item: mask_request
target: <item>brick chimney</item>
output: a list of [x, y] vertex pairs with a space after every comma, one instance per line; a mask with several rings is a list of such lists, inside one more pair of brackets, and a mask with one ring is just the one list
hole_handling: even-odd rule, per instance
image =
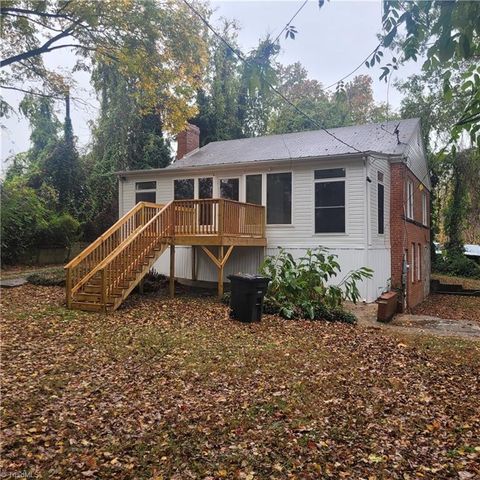
[[187, 128], [181, 132], [177, 136], [177, 144], [178, 142], [177, 150], [176, 159], [179, 160], [187, 154], [192, 151], [199, 148], [199, 143], [200, 129], [196, 126], [191, 124], [187, 124]]

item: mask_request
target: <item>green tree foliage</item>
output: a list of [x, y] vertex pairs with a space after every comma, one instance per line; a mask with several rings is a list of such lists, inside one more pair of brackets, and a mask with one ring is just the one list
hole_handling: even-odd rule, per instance
[[[417, 61], [423, 54], [425, 58], [422, 67], [424, 72], [431, 75], [440, 73], [443, 93], [448, 100], [458, 88], [468, 95], [469, 99], [460, 115], [450, 120], [450, 132], [453, 140], [459, 140], [462, 131], [468, 132], [473, 144], [478, 144], [480, 133], [480, 65], [478, 61], [480, 53], [480, 2], [455, 0], [448, 1], [434, 0], [384, 0], [383, 26], [385, 33], [382, 37], [382, 45], [386, 48], [392, 48], [398, 52], [399, 58], [394, 57], [391, 62], [382, 67], [383, 72], [381, 77], [387, 79], [393, 69], [397, 69], [399, 64], [412, 60]], [[369, 63], [369, 67], [382, 62], [377, 50]], [[469, 62], [468, 68], [459, 76], [455, 76], [453, 72], [458, 72], [464, 62]]]
[[84, 186], [85, 181], [76, 147], [70, 115], [70, 102], [68, 94], [66, 97], [66, 111], [63, 136], [45, 155], [43, 171], [43, 178], [45, 182], [53, 187], [58, 195], [58, 205], [57, 210], [69, 212], [77, 217], [81, 216], [81, 209], [84, 197], [85, 197]]
[[[211, 48], [210, 63], [204, 86], [198, 93], [197, 98], [199, 114], [191, 121], [200, 128], [200, 140], [201, 146], [213, 141], [224, 140], [243, 137], [244, 135], [238, 114], [238, 104], [240, 88], [240, 62], [236, 54], [215, 36], [211, 41]], [[238, 48], [236, 41], [238, 28], [234, 22], [224, 21], [223, 28], [221, 34], [233, 48]]]
[[451, 152], [445, 153], [445, 146], [449, 145], [452, 138], [452, 119], [460, 118], [471, 99], [461, 86], [461, 79], [470, 66], [469, 62], [465, 62], [449, 75], [452, 81], [451, 95], [445, 96], [442, 83], [443, 69], [411, 76], [407, 81], [395, 84], [403, 94], [401, 112], [403, 117], [421, 117], [423, 133], [431, 175], [432, 191], [432, 226], [438, 240], [446, 243], [452, 254], [458, 253], [460, 246], [467, 241], [474, 243], [480, 240], [480, 223], [478, 219], [479, 203], [478, 184], [480, 177], [479, 148], [470, 148], [471, 140], [465, 135]]
[[[325, 91], [320, 83], [316, 80], [309, 79], [307, 71], [300, 63], [296, 63], [291, 65], [278, 67], [278, 89], [283, 95], [318, 124], [330, 128], [349, 125], [386, 121], [388, 112], [385, 104], [376, 104], [373, 97], [372, 80], [368, 75], [361, 75], [354, 77], [352, 81], [342, 85], [332, 95]], [[313, 122], [294, 109], [278, 96], [275, 95], [273, 112], [270, 118], [269, 132], [274, 133], [282, 133], [313, 129], [317, 128]], [[396, 118], [392, 114], [389, 118]]]
[[238, 119], [243, 130], [244, 136], [249, 137], [263, 135], [267, 133], [269, 119], [273, 106], [273, 98], [275, 94], [271, 89], [270, 85], [276, 86], [278, 80], [275, 59], [280, 50], [278, 43], [274, 43], [268, 35], [264, 40], [261, 40], [257, 48], [251, 51], [242, 65], [241, 82], [238, 103]]
[[46, 68], [42, 56], [54, 50], [62, 49], [73, 51], [78, 60], [77, 68], [88, 68], [92, 61], [100, 63], [115, 63], [120, 72], [128, 78], [136, 78], [136, 95], [142, 106], [148, 110], [162, 108], [162, 124], [169, 130], [176, 132], [183, 127], [185, 119], [195, 114], [195, 107], [192, 101], [200, 83], [207, 58], [207, 45], [205, 39], [205, 27], [199, 18], [182, 2], [167, 0], [161, 3], [148, 0], [87, 0], [81, 1], [59, 0], [6, 0], [0, 5], [2, 37], [6, 40], [3, 51], [1, 83], [10, 88], [24, 88], [26, 80], [41, 85], [35, 90], [54, 94], [63, 93], [67, 82], [63, 76]]
[[26, 186], [22, 179], [16, 178], [2, 183], [1, 200], [2, 205], [1, 212], [1, 252], [2, 262], [9, 263], [14, 263], [19, 261], [33, 248], [40, 246], [50, 246], [69, 247], [77, 237], [80, 223], [67, 213], [58, 214], [50, 208], [47, 203], [33, 188]]

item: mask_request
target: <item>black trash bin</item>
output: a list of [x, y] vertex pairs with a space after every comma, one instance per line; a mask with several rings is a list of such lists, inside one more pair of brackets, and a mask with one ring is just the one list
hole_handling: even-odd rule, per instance
[[231, 317], [244, 322], [249, 322], [260, 321], [262, 315], [264, 294], [265, 296], [270, 278], [264, 276], [252, 274], [240, 274], [242, 273], [227, 276], [231, 283], [231, 297], [230, 301]]

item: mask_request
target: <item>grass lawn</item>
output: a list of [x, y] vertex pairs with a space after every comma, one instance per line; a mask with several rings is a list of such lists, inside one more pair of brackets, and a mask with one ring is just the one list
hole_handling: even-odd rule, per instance
[[185, 296], [173, 300], [151, 296], [133, 296], [122, 309], [109, 316], [64, 310], [62, 288], [26, 286], [2, 292], [2, 387], [3, 450], [0, 469], [3, 475], [29, 475], [33, 478], [56, 479], [96, 478], [101, 479], [321, 479], [472, 479], [480, 477], [480, 342], [423, 336], [407, 336], [370, 328], [302, 321], [288, 322], [269, 315], [259, 324], [244, 325], [229, 320], [227, 308], [211, 299]]

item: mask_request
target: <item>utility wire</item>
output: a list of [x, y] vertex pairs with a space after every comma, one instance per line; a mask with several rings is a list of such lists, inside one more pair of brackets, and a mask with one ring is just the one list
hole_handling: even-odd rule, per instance
[[352, 75], [359, 70], [372, 55], [379, 49], [382, 44], [382, 42], [380, 42], [375, 48], [375, 49], [370, 52], [364, 60], [353, 70], [349, 73], [344, 76], [339, 80], [331, 84], [326, 87], [324, 87], [325, 91], [335, 86]]
[[[266, 85], [281, 98], [286, 103], [292, 107], [296, 111], [305, 118], [320, 129], [339, 142], [358, 153], [365, 153], [352, 145], [339, 138], [294, 104], [264, 77], [263, 71], [261, 74]], [[204, 16], [193, 7], [188, 0], [182, 0], [202, 21], [211, 32], [235, 54], [243, 63], [248, 64], [248, 61], [239, 50], [234, 48], [219, 34], [216, 31], [204, 17]]]
[[273, 43], [276, 43], [284, 32], [290, 25], [291, 23], [300, 12], [305, 6], [308, 2], [308, 0], [304, 0], [303, 4], [300, 7], [283, 28], [275, 39]]

